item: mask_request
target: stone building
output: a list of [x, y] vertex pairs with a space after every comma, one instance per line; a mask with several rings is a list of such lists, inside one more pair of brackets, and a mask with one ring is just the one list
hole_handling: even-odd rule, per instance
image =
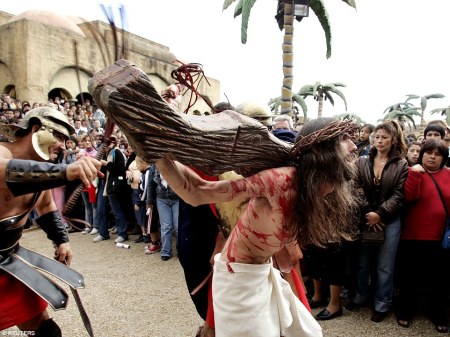
[[[170, 73], [180, 65], [172, 62], [177, 59], [167, 47], [120, 29], [114, 34], [109, 24], [99, 21], [86, 21], [78, 17], [63, 16], [52, 12], [32, 10], [15, 15], [0, 11], [0, 91], [22, 100], [44, 103], [49, 99], [57, 96], [66, 100], [79, 100], [91, 97], [87, 89], [88, 79], [98, 71], [113, 63], [115, 59], [124, 58], [133, 63], [147, 74], [158, 91], [175, 82]], [[220, 97], [220, 82], [208, 77], [209, 85], [203, 79], [198, 91], [208, 96], [212, 102], [217, 103]], [[197, 110], [203, 112], [211, 110], [200, 97], [191, 111]], [[186, 106], [190, 95], [186, 94], [183, 99], [182, 109]], [[118, 44], [113, 43], [116, 35]], [[192, 62], [201, 62], [201, 60], [193, 60]], [[115, 51], [115, 44], [119, 50]]]

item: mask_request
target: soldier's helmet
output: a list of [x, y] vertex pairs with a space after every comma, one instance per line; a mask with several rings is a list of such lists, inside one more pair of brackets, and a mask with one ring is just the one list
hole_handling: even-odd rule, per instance
[[73, 126], [69, 122], [68, 118], [64, 114], [57, 110], [51, 107], [39, 107], [31, 110], [27, 112], [23, 119], [18, 123], [18, 126], [23, 129], [27, 129], [31, 124], [33, 119], [38, 119], [43, 128], [50, 132], [56, 131], [62, 134], [68, 138], [70, 137], [70, 135], [75, 133]]

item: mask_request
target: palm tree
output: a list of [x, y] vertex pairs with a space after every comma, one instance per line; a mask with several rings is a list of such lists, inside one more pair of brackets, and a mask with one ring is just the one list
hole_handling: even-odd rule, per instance
[[[293, 94], [292, 99], [292, 106], [294, 110], [299, 110], [297, 106], [297, 104], [301, 108], [303, 115], [304, 121], [307, 121], [307, 111], [308, 109], [304, 99], [302, 96], [296, 93], [297, 94]], [[268, 105], [273, 114], [279, 114], [279, 109], [281, 105], [282, 98], [283, 97], [279, 96], [269, 100]]]
[[447, 125], [450, 125], [450, 106], [449, 106], [445, 108], [437, 108], [430, 111], [431, 115], [432, 114], [438, 113], [442, 115], [440, 116], [445, 116], [445, 120]]
[[[421, 116], [420, 108], [414, 106], [410, 103], [397, 103], [385, 109], [384, 113], [387, 113], [385, 117], [382, 119], [383, 121], [390, 120], [394, 120], [398, 121], [400, 125], [402, 125], [405, 130], [407, 123], [411, 132], [416, 130], [416, 125], [413, 116]], [[411, 126], [412, 123], [412, 128]]]
[[337, 83], [322, 84], [319, 82], [317, 82], [313, 85], [305, 85], [299, 90], [298, 94], [305, 98], [309, 96], [313, 97], [318, 103], [318, 112], [317, 116], [318, 118], [322, 117], [323, 107], [323, 101], [328, 99], [330, 103], [334, 106], [334, 100], [331, 94], [333, 93], [339, 96], [343, 100], [345, 105], [345, 109], [347, 110], [347, 103], [344, 94], [336, 87], [345, 87], [345, 85], [341, 83], [335, 82]]
[[432, 94], [423, 96], [413, 95], [414, 94], [405, 95], [408, 97], [405, 102], [408, 102], [409, 100], [416, 99], [420, 99], [421, 105], [420, 103], [421, 111], [421, 126], [425, 126], [426, 123], [424, 117], [424, 113], [427, 106], [427, 101], [432, 98], [442, 98], [446, 97], [442, 94], [438, 94], [440, 93], [436, 94]]
[[[294, 14], [293, 10], [296, 0], [278, 0], [276, 18], [280, 29], [285, 31], [282, 47], [283, 53], [283, 83], [281, 91], [281, 114], [292, 113], [292, 103], [293, 63], [293, 58]], [[241, 41], [244, 45], [247, 40], [247, 31], [251, 9], [257, 0], [225, 0], [223, 6], [223, 10], [227, 9], [232, 3], [238, 1], [234, 12], [234, 18], [242, 14], [241, 33]], [[309, 6], [317, 16], [325, 33], [327, 49], [326, 57], [329, 58], [331, 55], [331, 29], [327, 12], [324, 5], [323, 0], [309, 0]], [[356, 5], [355, 0], [341, 0], [350, 6], [356, 9]], [[302, 17], [296, 16], [297, 21], [301, 21]]]
[[335, 117], [340, 120], [347, 120], [352, 121], [357, 124], [360, 125], [366, 124], [366, 123], [361, 117], [356, 114], [348, 113], [343, 113], [341, 114], [335, 116]]

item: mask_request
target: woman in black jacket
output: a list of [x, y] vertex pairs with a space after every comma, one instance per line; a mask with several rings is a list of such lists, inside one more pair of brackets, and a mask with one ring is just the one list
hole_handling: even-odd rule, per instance
[[108, 197], [112, 212], [114, 216], [115, 220], [118, 237], [115, 240], [116, 243], [121, 243], [128, 240], [126, 213], [123, 202], [123, 197], [127, 192], [127, 188], [125, 168], [126, 158], [122, 151], [118, 148], [118, 142], [115, 136], [110, 137], [111, 142], [106, 162], [102, 159], [102, 164], [106, 165], [107, 173], [105, 187], [103, 195]]
[[404, 157], [406, 150], [406, 145], [403, 139], [402, 132], [397, 123], [391, 121], [380, 124], [375, 128], [375, 139], [369, 155], [357, 158], [358, 173], [357, 184], [364, 202], [361, 209], [362, 227], [366, 226], [368, 230], [384, 232], [384, 241], [379, 245], [368, 245], [363, 242], [361, 246], [357, 276], [355, 296], [347, 306], [347, 310], [355, 310], [368, 302], [370, 295], [369, 278], [371, 278], [374, 291], [374, 309], [371, 320], [375, 322], [381, 322], [386, 316], [390, 309], [392, 300], [394, 268], [401, 227], [400, 220], [400, 212], [403, 201], [403, 186], [408, 174], [408, 164]]

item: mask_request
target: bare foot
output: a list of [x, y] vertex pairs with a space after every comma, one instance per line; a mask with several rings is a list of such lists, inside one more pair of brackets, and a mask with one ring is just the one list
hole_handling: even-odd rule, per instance
[[203, 326], [199, 327], [198, 331], [197, 329], [196, 337], [215, 337], [215, 329], [211, 328], [205, 323]]

